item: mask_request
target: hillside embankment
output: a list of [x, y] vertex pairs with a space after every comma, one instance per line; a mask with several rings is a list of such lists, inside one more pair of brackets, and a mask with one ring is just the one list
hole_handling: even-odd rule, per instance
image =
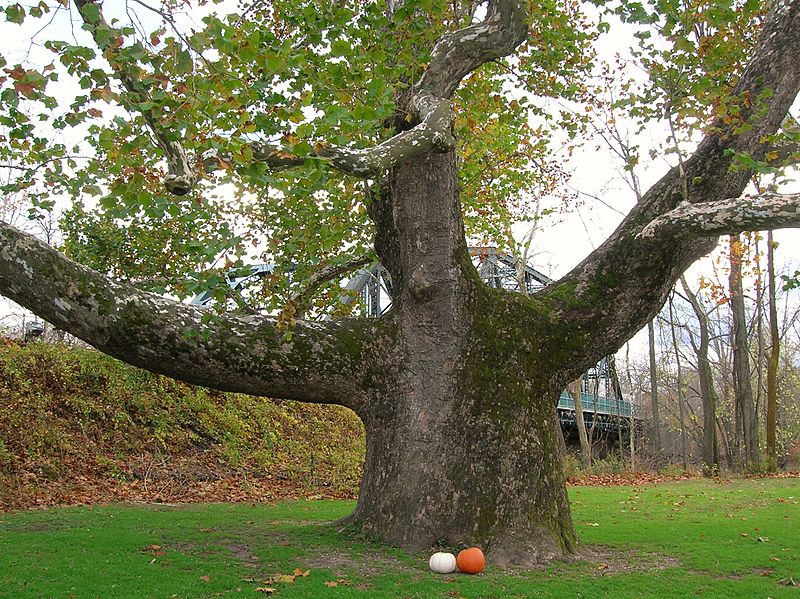
[[38, 342], [24, 345], [12, 339], [0, 338], [0, 510], [105, 501], [259, 501], [302, 496], [346, 498], [356, 496], [364, 452], [364, 428], [355, 414], [345, 408], [287, 402], [219, 392], [189, 385], [128, 366], [93, 350]]

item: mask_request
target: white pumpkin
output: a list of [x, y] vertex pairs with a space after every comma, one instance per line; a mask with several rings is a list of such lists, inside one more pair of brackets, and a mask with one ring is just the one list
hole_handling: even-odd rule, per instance
[[456, 568], [456, 558], [452, 553], [442, 552], [437, 552], [432, 555], [429, 560], [429, 567], [434, 572], [442, 574], [446, 574], [454, 572]]

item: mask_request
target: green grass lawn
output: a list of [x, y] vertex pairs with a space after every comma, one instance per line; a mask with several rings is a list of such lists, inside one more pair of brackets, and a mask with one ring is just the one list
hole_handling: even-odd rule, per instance
[[[800, 479], [764, 479], [725, 483], [694, 481], [637, 487], [573, 488], [570, 492], [576, 529], [593, 556], [584, 561], [553, 564], [530, 572], [489, 566], [482, 575], [435, 575], [427, 569], [428, 554], [411, 555], [331, 527], [329, 522], [350, 512], [353, 502], [287, 502], [276, 505], [124, 506], [86, 507], [0, 514], [0, 597], [104, 598], [295, 597], [445, 598], [458, 597], [695, 597], [800, 598], [800, 558]], [[309, 575], [292, 578], [296, 569]]]

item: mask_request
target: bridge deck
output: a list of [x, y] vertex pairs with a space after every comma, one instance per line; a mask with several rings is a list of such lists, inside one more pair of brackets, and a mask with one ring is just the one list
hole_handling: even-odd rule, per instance
[[[602, 396], [597, 396], [588, 393], [582, 392], [581, 397], [582, 406], [585, 413], [594, 413], [615, 416], [619, 415], [630, 419], [632, 412], [635, 419], [639, 418], [636, 414], [631, 403], [625, 400], [619, 401], [613, 398]], [[563, 391], [559, 399], [558, 409], [575, 411], [575, 401], [567, 391]]]

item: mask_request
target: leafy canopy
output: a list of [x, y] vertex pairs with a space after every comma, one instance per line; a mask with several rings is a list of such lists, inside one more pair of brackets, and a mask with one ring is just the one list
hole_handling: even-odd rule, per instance
[[[277, 270], [251, 298], [260, 308], [277, 309], [316, 269], [369, 253], [374, 230], [365, 210], [380, 181], [360, 181], [316, 160], [278, 172], [253, 159], [252, 141], [278, 142], [286, 153], [308, 157], [318, 142], [365, 148], [395, 134], [399, 100], [424, 70], [437, 38], [482, 16], [481, 3], [441, 0], [408, 0], [390, 17], [382, 0], [278, 0], [218, 6], [201, 0], [189, 9], [184, 2], [131, 3], [128, 12], [113, 12], [112, 3], [85, 5], [81, 14], [65, 0], [25, 6], [18, 2], [3, 8], [7, 24], [33, 36], [29, 51], [0, 54], [0, 162], [11, 167], [2, 192], [25, 195], [36, 217], [63, 203], [64, 248], [75, 260], [154, 290], [186, 296], [210, 287], [224, 299], [223, 272], [253, 262], [275, 262]], [[465, 80], [453, 99], [459, 145], [461, 189], [468, 235], [474, 240], [504, 247], [512, 245], [511, 222], [537, 217], [532, 204], [543, 195], [563, 193], [565, 172], [550, 156], [554, 144], [582, 135], [587, 118], [582, 109], [597, 97], [593, 42], [621, 20], [639, 25], [637, 56], [648, 72], [649, 84], [627, 90], [618, 105], [643, 122], [661, 116], [667, 104], [678, 119], [707, 124], [707, 115], [728, 109], [720, 101], [746, 56], [761, 17], [759, 3], [706, 0], [602, 3], [594, 12], [575, 0], [530, 2], [530, 37], [513, 57], [485, 65]], [[175, 197], [163, 190], [164, 157], [152, 136], [152, 123], [181, 143], [198, 168], [208, 156], [215, 166], [187, 196]], [[333, 283], [316, 299], [321, 305], [339, 292]]]

